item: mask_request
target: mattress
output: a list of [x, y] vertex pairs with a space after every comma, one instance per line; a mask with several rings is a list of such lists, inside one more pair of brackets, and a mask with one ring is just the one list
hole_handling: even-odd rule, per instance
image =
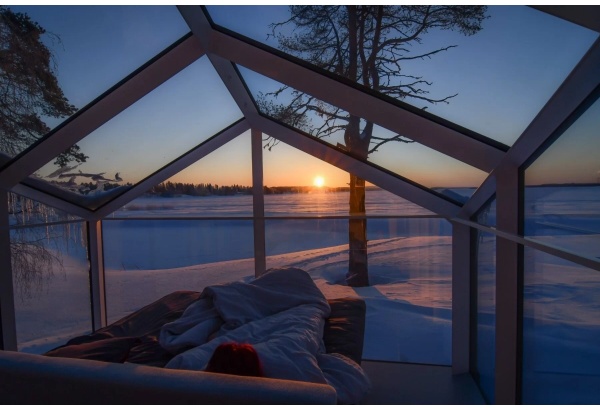
[[[90, 334], [73, 338], [64, 345], [45, 353], [46, 356], [57, 357], [65, 357], [121, 363], [126, 362], [161, 367], [174, 357], [159, 345], [158, 338], [162, 326], [179, 318], [187, 307], [200, 297], [201, 292], [189, 291], [178, 291], [169, 294], [115, 322]], [[327, 353], [339, 353], [360, 364], [362, 355], [365, 325], [366, 304], [361, 298], [340, 298], [327, 300], [331, 308], [331, 313], [325, 324], [323, 339]]]

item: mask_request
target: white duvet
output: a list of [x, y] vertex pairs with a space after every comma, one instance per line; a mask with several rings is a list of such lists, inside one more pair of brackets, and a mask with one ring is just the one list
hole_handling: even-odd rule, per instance
[[331, 312], [326, 299], [305, 271], [298, 269], [273, 269], [250, 283], [235, 282], [205, 288], [199, 300], [188, 307], [180, 319], [162, 327], [159, 341], [163, 347], [176, 355], [165, 367], [180, 369], [203, 370], [206, 366], [217, 346], [223, 343], [232, 341], [252, 344], [259, 356], [266, 377], [330, 384], [338, 393], [338, 402], [342, 404], [358, 403], [369, 389], [369, 381], [361, 367], [351, 360], [341, 355], [325, 353], [323, 338], [324, 322]]

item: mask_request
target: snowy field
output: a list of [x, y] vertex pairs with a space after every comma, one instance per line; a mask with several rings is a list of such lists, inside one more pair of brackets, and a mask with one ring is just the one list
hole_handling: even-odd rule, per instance
[[[266, 221], [267, 267], [294, 266], [307, 270], [327, 298], [350, 296], [362, 297], [368, 304], [364, 359], [451, 365], [451, 225], [442, 218], [370, 219], [368, 223], [370, 287], [352, 288], [342, 285], [347, 266], [347, 221], [302, 219]], [[175, 290], [201, 290], [208, 285], [236, 280], [251, 281], [254, 269], [251, 220], [195, 221], [185, 220], [153, 221], [132, 219], [108, 221], [104, 224], [105, 244], [106, 288], [109, 323]], [[600, 403], [600, 350], [596, 342], [600, 339], [600, 273], [536, 251], [527, 251], [525, 255], [524, 334], [524, 401], [561, 402], [574, 394], [586, 403]], [[22, 300], [16, 295], [19, 348], [24, 351], [43, 352], [77, 335], [90, 331], [89, 291], [85, 250], [72, 244], [62, 252], [64, 273], [57, 273], [33, 298]], [[535, 188], [526, 193], [526, 235], [598, 258], [600, 243], [600, 187], [589, 188]], [[250, 216], [251, 200], [247, 196], [198, 198], [142, 198], [112, 216], [120, 218], [186, 216], [185, 208], [194, 216]], [[267, 214], [282, 216], [344, 215], [346, 201], [342, 192], [317, 198], [308, 194], [267, 196]], [[494, 270], [493, 238], [486, 237], [481, 244], [480, 280], [479, 329], [480, 344], [493, 339], [494, 307], [493, 285]], [[381, 197], [371, 194], [368, 215], [430, 215], [425, 211], [413, 205], [394, 202], [394, 208], [385, 210], [390, 197], [381, 191]], [[493, 374], [493, 360], [486, 362], [484, 352], [479, 354], [481, 375]]]

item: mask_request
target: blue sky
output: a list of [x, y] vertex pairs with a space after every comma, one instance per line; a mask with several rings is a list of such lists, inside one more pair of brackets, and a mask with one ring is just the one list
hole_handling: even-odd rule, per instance
[[[429, 111], [485, 135], [511, 145], [534, 117], [598, 36], [594, 33], [526, 7], [495, 6], [489, 9], [490, 18], [485, 21], [483, 30], [475, 36], [465, 37], [452, 32], [432, 33], [423, 38], [423, 43], [432, 48], [455, 43], [458, 47], [429, 60], [409, 65], [405, 68], [434, 82], [430, 90], [435, 97], [459, 93], [448, 105], [430, 106]], [[136, 182], [239, 118], [241, 114], [207, 60], [203, 58], [185, 70], [86, 138], [80, 144], [90, 160], [80, 167], [84, 172], [106, 172], [107, 177], [118, 171], [126, 181]], [[69, 100], [79, 109], [189, 31], [175, 7], [138, 6], [128, 7], [18, 6], [12, 10], [26, 12], [48, 30], [61, 38], [62, 43], [48, 43], [54, 52], [60, 84]], [[398, 144], [374, 161], [427, 186], [473, 186], [481, 182], [486, 175], [463, 164], [457, 165], [451, 160], [431, 155], [425, 147], [408, 150]], [[261, 41], [265, 41], [269, 23], [284, 19], [288, 13], [285, 6], [255, 7], [225, 7], [210, 6], [209, 10], [216, 22]], [[241, 183], [249, 178], [245, 161], [240, 158], [248, 143], [241, 140], [227, 144], [227, 166], [212, 165], [202, 172], [211, 174], [202, 181], [222, 184]], [[285, 165], [287, 180], [276, 169], [284, 164], [271, 160], [273, 169], [265, 169], [265, 175], [279, 175], [276, 185], [307, 185], [314, 177], [308, 156], [282, 147], [278, 153]], [[578, 154], [573, 143], [567, 147], [585, 165], [571, 177], [583, 180], [589, 176], [589, 169], [600, 166], [584, 147]], [[252, 88], [268, 91], [272, 81], [246, 78]], [[344, 172], [332, 176], [326, 179], [326, 185], [345, 185]], [[39, 171], [40, 175], [46, 175], [52, 171], [51, 167]], [[192, 168], [184, 175], [195, 175]], [[588, 138], [598, 138], [593, 131]]]

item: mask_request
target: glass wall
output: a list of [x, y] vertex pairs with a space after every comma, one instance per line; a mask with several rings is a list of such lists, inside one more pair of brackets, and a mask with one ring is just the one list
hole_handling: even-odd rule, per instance
[[525, 235], [530, 238], [594, 258], [599, 258], [600, 240], [600, 165], [597, 160], [600, 149], [600, 100], [597, 100], [566, 129], [558, 139], [525, 170]]
[[[278, 140], [276, 144], [269, 150], [263, 150], [263, 163], [265, 192], [265, 215], [277, 217], [288, 216], [346, 216], [350, 215], [349, 204], [350, 195], [349, 184], [350, 178], [349, 173], [286, 144]], [[434, 215], [432, 212], [365, 181], [365, 213], [370, 216], [403, 215]]]
[[[476, 354], [475, 358], [476, 370], [475, 376], [481, 391], [488, 403], [494, 403], [495, 394], [495, 351], [496, 285], [496, 237], [493, 233], [477, 230], [476, 248], [477, 252], [477, 312], [476, 331], [477, 339], [475, 349]], [[483, 225], [494, 226], [496, 217], [496, 201], [494, 200], [480, 211], [477, 217], [477, 222]]]
[[10, 192], [8, 194], [8, 201], [9, 223], [11, 226], [43, 224], [59, 222], [65, 222], [78, 220], [82, 219], [59, 209], [52, 207], [26, 197]]
[[112, 322], [174, 291], [181, 290], [202, 291], [205, 286], [237, 280], [254, 278], [253, 224], [251, 220], [135, 220], [103, 220], [104, 257], [105, 265], [108, 322]]
[[440, 218], [390, 218], [368, 218], [368, 287], [350, 287], [346, 285], [346, 275], [349, 266], [348, 219], [290, 219], [266, 221], [267, 268], [287, 266], [300, 268], [308, 271], [327, 298], [356, 297], [364, 299], [367, 304], [367, 317], [364, 342], [363, 359], [371, 360], [451, 365], [451, 319], [452, 305], [451, 296], [452, 235], [450, 222]]
[[197, 217], [251, 217], [253, 212], [252, 191], [252, 174], [250, 132], [248, 131], [209, 154], [180, 172], [155, 186], [115, 212], [110, 215], [116, 218], [182, 217], [184, 218]]
[[251, 142], [249, 130], [146, 192], [114, 213], [103, 222], [104, 255], [106, 278], [107, 309], [109, 322], [116, 320], [174, 291], [181, 290], [202, 291], [206, 286], [237, 280], [254, 278], [254, 248]]
[[[327, 298], [356, 297], [364, 299], [367, 304], [367, 316], [363, 355], [364, 359], [389, 361], [451, 365], [451, 300], [452, 232], [450, 223], [425, 209], [365, 181], [365, 213], [352, 213], [349, 206], [350, 194], [348, 173], [278, 141], [271, 149], [264, 152], [266, 268], [295, 267], [308, 271]], [[359, 265], [365, 259], [368, 287], [347, 286], [347, 272], [359, 272]], [[354, 238], [354, 252], [350, 246], [350, 237]]]
[[92, 330], [89, 273], [89, 267], [87, 255], [86, 224], [81, 222], [36, 226], [22, 226], [10, 228], [11, 261], [12, 265], [18, 350], [33, 353], [43, 353], [64, 343], [75, 336], [87, 333]]
[[[597, 387], [600, 383], [600, 350], [597, 345], [600, 338], [600, 316], [598, 312], [600, 301], [600, 272], [526, 246], [524, 253], [523, 344], [522, 400], [524, 404], [597, 404], [600, 398]], [[524, 205], [524, 235], [530, 239], [595, 260], [600, 258], [600, 169], [598, 159], [600, 148], [600, 102], [597, 89], [574, 113], [542, 149], [524, 171], [525, 188]]]
[[523, 375], [522, 404], [596, 404], [600, 402], [600, 348], [598, 342], [600, 336], [600, 272], [573, 263], [526, 246], [525, 253], [523, 312]]

